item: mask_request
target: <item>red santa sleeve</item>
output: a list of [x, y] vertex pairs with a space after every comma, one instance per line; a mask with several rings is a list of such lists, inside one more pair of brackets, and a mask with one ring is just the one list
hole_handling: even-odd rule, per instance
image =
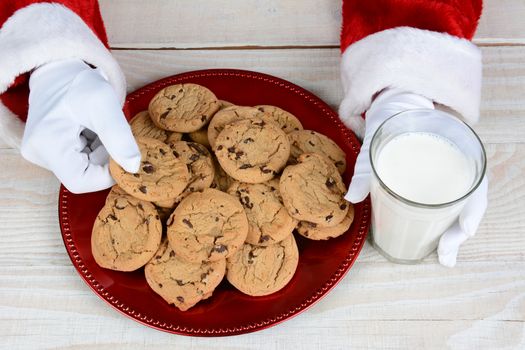
[[19, 147], [23, 133], [27, 113], [28, 85], [28, 76], [33, 69], [52, 61], [63, 59], [77, 58], [102, 69], [123, 103], [126, 90], [124, 76], [118, 64], [109, 51], [107, 45], [107, 39], [97, 0], [58, 0], [52, 1], [30, 0], [10, 0], [0, 2], [0, 137], [12, 146]]
[[376, 0], [372, 1], [350, 0], [343, 0], [343, 24], [341, 36], [342, 64], [341, 71], [344, 95], [339, 112], [341, 120], [359, 136], [363, 137], [364, 129], [363, 114], [369, 107], [375, 94], [388, 87], [394, 87], [422, 95], [455, 111], [468, 123], [475, 123], [479, 118], [479, 109], [481, 86], [481, 52], [470, 40], [474, 34], [481, 12], [482, 0]]

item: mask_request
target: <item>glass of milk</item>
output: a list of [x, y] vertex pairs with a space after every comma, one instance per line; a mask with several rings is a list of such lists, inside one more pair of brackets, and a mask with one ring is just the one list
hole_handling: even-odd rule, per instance
[[441, 235], [456, 221], [467, 199], [480, 184], [484, 176], [486, 165], [485, 151], [479, 138], [470, 127], [452, 115], [439, 110], [419, 109], [399, 113], [386, 120], [378, 129], [371, 140], [370, 157], [372, 168], [371, 194], [372, 206], [372, 241], [377, 250], [389, 260], [399, 263], [417, 263], [436, 249]]

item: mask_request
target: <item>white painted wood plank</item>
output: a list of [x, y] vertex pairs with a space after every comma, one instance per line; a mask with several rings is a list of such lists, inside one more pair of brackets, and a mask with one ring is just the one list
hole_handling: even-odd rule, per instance
[[234, 348], [239, 349], [275, 349], [294, 348], [299, 345], [314, 349], [369, 348], [393, 349], [442, 348], [448, 345], [457, 348], [479, 349], [516, 348], [523, 346], [525, 297], [524, 263], [495, 263], [467, 263], [452, 270], [435, 265], [394, 266], [389, 263], [357, 263], [351, 273], [325, 298], [304, 313], [282, 324], [262, 332], [230, 338], [208, 339], [174, 336], [147, 328], [119, 314], [91, 292], [71, 266], [49, 266], [39, 267], [16, 266], [0, 268], [1, 287], [0, 292], [0, 335], [5, 348], [57, 348], [76, 347], [109, 348], [114, 346], [130, 348], [173, 347], [180, 349]]
[[[125, 72], [128, 83], [128, 89], [131, 91], [150, 82], [166, 76], [192, 70], [212, 68], [238, 68], [268, 73], [291, 81], [311, 91], [327, 102], [336, 110], [342, 98], [342, 88], [340, 83], [339, 62], [340, 58], [338, 49], [289, 49], [285, 50], [203, 50], [196, 51], [174, 50], [117, 50], [113, 52]], [[521, 142], [525, 141], [525, 124], [523, 120], [525, 113], [525, 65], [525, 47], [482, 47], [484, 66], [484, 77], [482, 90], [481, 121], [475, 128], [485, 142], [498, 143]]]
[[[341, 0], [326, 0], [322, 1], [310, 0], [218, 0], [214, 1], [198, 0], [187, 1], [161, 0], [150, 1], [132, 0], [100, 0], [101, 10], [108, 32], [110, 43], [113, 47], [125, 47], [152, 48], [167, 47], [174, 48], [241, 46], [252, 46], [339, 45], [339, 39], [341, 16]], [[485, 0], [483, 13], [475, 40], [479, 44], [507, 43], [508, 44], [525, 43], [525, 3], [521, 0]]]

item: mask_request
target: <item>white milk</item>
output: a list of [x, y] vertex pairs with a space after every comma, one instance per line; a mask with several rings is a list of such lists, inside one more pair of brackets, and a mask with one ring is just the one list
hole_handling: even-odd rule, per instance
[[[440, 204], [453, 201], [467, 194], [475, 178], [475, 165], [453, 144], [443, 137], [434, 134], [421, 132], [410, 132], [395, 137], [383, 146], [379, 151], [374, 162], [376, 172], [387, 187], [400, 196], [411, 201], [423, 204]], [[395, 198], [380, 185], [377, 179], [373, 177], [371, 189], [373, 208], [373, 221], [372, 226], [375, 246], [391, 257], [398, 260], [415, 261], [422, 259], [436, 248], [440, 236], [457, 218], [464, 205], [464, 201], [442, 208], [432, 208], [410, 205]]]

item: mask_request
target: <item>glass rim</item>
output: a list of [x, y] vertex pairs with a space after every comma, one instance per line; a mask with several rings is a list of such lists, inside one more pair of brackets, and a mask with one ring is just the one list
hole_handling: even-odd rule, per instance
[[[370, 142], [369, 153], [369, 158], [372, 170], [382, 188], [386, 190], [386, 192], [395, 198], [406, 204], [417, 207], [434, 209], [447, 207], [462, 201], [471, 195], [480, 185], [485, 177], [487, 162], [485, 149], [481, 140], [475, 131], [466, 123], [462, 120], [444, 111], [433, 109], [418, 108], [399, 112], [394, 114], [381, 123], [374, 133]], [[384, 126], [388, 122], [402, 114], [407, 114], [415, 112], [421, 112], [423, 111], [428, 111], [437, 112], [444, 115], [467, 128], [467, 129], [475, 138], [480, 146], [482, 158], [482, 167], [479, 178], [473, 187], [471, 187], [467, 193], [456, 199], [448, 202], [431, 204], [414, 201], [404, 197], [398, 194], [386, 185], [378, 174], [376, 170], [372, 156], [372, 146], [379, 132]]]

